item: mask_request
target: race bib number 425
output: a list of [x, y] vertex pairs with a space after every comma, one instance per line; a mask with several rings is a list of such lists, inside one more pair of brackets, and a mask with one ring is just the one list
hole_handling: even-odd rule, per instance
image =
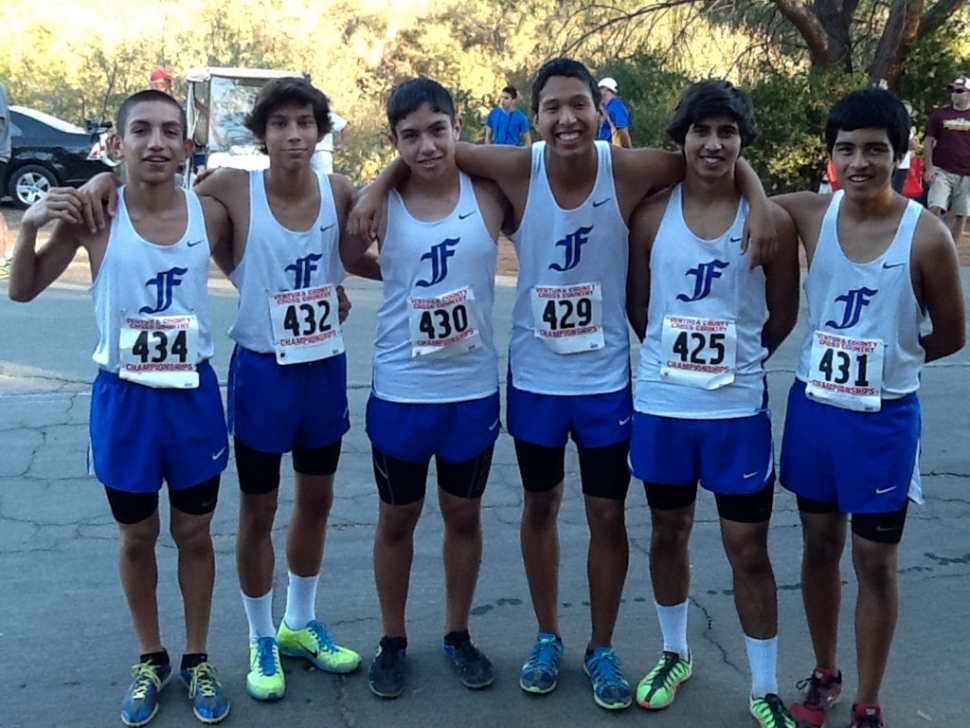
[[199, 349], [199, 331], [197, 318], [193, 315], [182, 315], [147, 318], [122, 316], [119, 341], [120, 353], [119, 377], [146, 386], [157, 388], [198, 388], [199, 377], [196, 367]]
[[467, 287], [433, 298], [409, 298], [408, 310], [412, 349], [412, 358], [424, 358], [429, 357], [444, 358], [459, 355], [482, 347], [478, 315], [472, 290]]
[[816, 330], [813, 335], [809, 376], [806, 386], [806, 394], [810, 399], [842, 408], [862, 412], [878, 412], [881, 408], [882, 379], [884, 359], [884, 344], [881, 340], [869, 339], [855, 339]]
[[567, 354], [598, 350], [604, 346], [604, 336], [602, 324], [602, 294], [599, 282], [566, 286], [534, 286], [531, 298], [535, 336], [556, 353]]
[[735, 380], [737, 348], [736, 324], [732, 321], [686, 317], [667, 316], [663, 321], [661, 339], [661, 363], [660, 374], [663, 382], [710, 390], [717, 389], [731, 384]]
[[282, 365], [310, 362], [332, 357], [345, 352], [345, 347], [339, 325], [336, 287], [331, 285], [274, 293], [269, 296], [269, 307], [277, 362]]

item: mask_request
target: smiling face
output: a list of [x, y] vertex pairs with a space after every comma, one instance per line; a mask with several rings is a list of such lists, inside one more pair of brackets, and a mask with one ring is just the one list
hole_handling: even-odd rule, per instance
[[447, 113], [436, 111], [429, 104], [425, 103], [403, 117], [395, 126], [389, 138], [414, 175], [427, 179], [433, 179], [454, 168], [454, 156], [455, 144], [459, 138], [461, 126], [460, 118], [453, 121]]
[[572, 155], [588, 150], [595, 140], [602, 120], [601, 112], [596, 106], [588, 84], [580, 78], [564, 76], [550, 76], [541, 90], [538, 102], [538, 109], [535, 115], [535, 125], [551, 153]]
[[302, 166], [308, 166], [316, 144], [319, 139], [318, 128], [312, 105], [289, 104], [272, 109], [268, 114], [264, 139], [260, 140], [265, 144], [271, 166], [292, 169], [296, 169]]
[[742, 146], [738, 122], [731, 116], [716, 116], [706, 118], [691, 124], [685, 136], [683, 148], [686, 160], [688, 173], [711, 180], [732, 174]]
[[185, 129], [179, 107], [175, 104], [158, 101], [141, 101], [128, 110], [124, 125], [116, 142], [120, 147], [119, 152], [127, 167], [129, 179], [158, 184], [172, 180], [179, 166], [191, 151], [192, 143], [185, 139]]
[[864, 128], [850, 131], [839, 130], [832, 150], [832, 156], [837, 178], [847, 197], [862, 202], [870, 200], [890, 188], [891, 177], [897, 165], [888, 134], [885, 129]]

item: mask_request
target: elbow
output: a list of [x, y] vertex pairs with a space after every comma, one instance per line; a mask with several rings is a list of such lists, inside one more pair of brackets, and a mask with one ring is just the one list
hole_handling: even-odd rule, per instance
[[8, 295], [11, 301], [18, 303], [26, 303], [31, 301], [36, 297], [36, 293], [25, 290], [11, 282], [11, 283], [8, 289]]

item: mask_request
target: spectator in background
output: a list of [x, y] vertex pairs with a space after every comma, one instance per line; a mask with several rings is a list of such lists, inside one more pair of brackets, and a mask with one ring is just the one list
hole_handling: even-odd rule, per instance
[[627, 148], [632, 148], [632, 140], [630, 134], [630, 119], [628, 109], [618, 96], [618, 85], [615, 79], [607, 76], [598, 82], [602, 95], [602, 103], [605, 119], [601, 127], [598, 139], [610, 142], [615, 145]]
[[150, 73], [150, 87], [167, 94], [174, 97], [174, 75], [167, 69], [163, 67], [157, 67]]
[[333, 165], [334, 152], [342, 147], [341, 140], [342, 132], [348, 124], [347, 120], [330, 110], [329, 114], [331, 129], [316, 145], [310, 162], [312, 170], [326, 174], [332, 174], [334, 170]]
[[955, 242], [959, 240], [963, 230], [970, 200], [970, 80], [964, 73], [949, 85], [952, 105], [936, 109], [931, 115], [926, 127], [924, 143], [924, 179], [930, 186], [927, 202], [930, 211], [939, 216], [949, 209], [952, 214], [950, 229]]
[[912, 154], [917, 148], [916, 131], [915, 123], [913, 121], [913, 108], [910, 102], [902, 101], [903, 105], [909, 115], [911, 122], [908, 147], [906, 154], [900, 163], [893, 175], [891, 184], [894, 191], [900, 194], [903, 194], [905, 183], [910, 171], [911, 166]]
[[[4, 180], [6, 168], [11, 156], [10, 121], [7, 92], [4, 85], [0, 82], [0, 181]], [[7, 226], [1, 211], [0, 214], [0, 279], [9, 277], [10, 264], [6, 257], [6, 248]]]
[[485, 144], [500, 144], [518, 146], [526, 146], [531, 144], [531, 138], [529, 122], [524, 113], [514, 107], [518, 94], [516, 88], [507, 85], [502, 91], [500, 98], [499, 106], [491, 110], [485, 121]]

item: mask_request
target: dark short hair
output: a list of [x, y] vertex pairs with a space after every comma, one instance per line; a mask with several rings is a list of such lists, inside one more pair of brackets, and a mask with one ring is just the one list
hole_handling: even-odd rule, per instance
[[507, 86], [502, 89], [502, 93], [508, 93], [512, 99], [517, 99], [518, 95], [517, 89], [512, 86]]
[[538, 72], [532, 90], [532, 111], [534, 115], [538, 113], [541, 92], [550, 78], [556, 76], [576, 78], [586, 82], [589, 87], [595, 107], [599, 108], [602, 100], [602, 94], [596, 81], [587, 67], [578, 61], [567, 57], [558, 57], [545, 62]]
[[439, 83], [424, 76], [407, 80], [397, 85], [393, 90], [386, 104], [386, 112], [391, 133], [395, 133], [396, 125], [408, 115], [416, 111], [426, 103], [434, 112], [447, 114], [454, 124], [456, 117], [456, 110], [452, 95]]
[[901, 101], [891, 91], [875, 88], [865, 88], [850, 92], [836, 103], [829, 114], [825, 129], [825, 135], [827, 150], [831, 156], [839, 132], [863, 129], [878, 129], [886, 131], [896, 160], [902, 159], [908, 150], [911, 119]]
[[666, 129], [669, 136], [679, 145], [683, 145], [690, 127], [706, 119], [721, 116], [731, 117], [737, 123], [743, 148], [753, 143], [757, 135], [755, 128], [753, 103], [749, 95], [726, 80], [709, 79], [692, 84], [683, 94]]
[[[267, 123], [271, 114], [284, 106], [311, 106], [320, 139], [331, 130], [329, 99], [325, 94], [304, 78], [292, 77], [283, 77], [271, 81], [261, 88], [257, 94], [251, 112], [246, 115], [244, 123], [259, 141], [265, 139]], [[266, 152], [265, 145], [261, 145], [262, 151]]]
[[118, 110], [116, 117], [116, 127], [119, 135], [124, 138], [127, 121], [132, 109], [140, 103], [149, 102], [161, 102], [169, 104], [178, 110], [183, 134], [183, 139], [187, 139], [187, 121], [185, 109], [171, 95], [155, 89], [149, 89], [135, 93], [124, 100]]

